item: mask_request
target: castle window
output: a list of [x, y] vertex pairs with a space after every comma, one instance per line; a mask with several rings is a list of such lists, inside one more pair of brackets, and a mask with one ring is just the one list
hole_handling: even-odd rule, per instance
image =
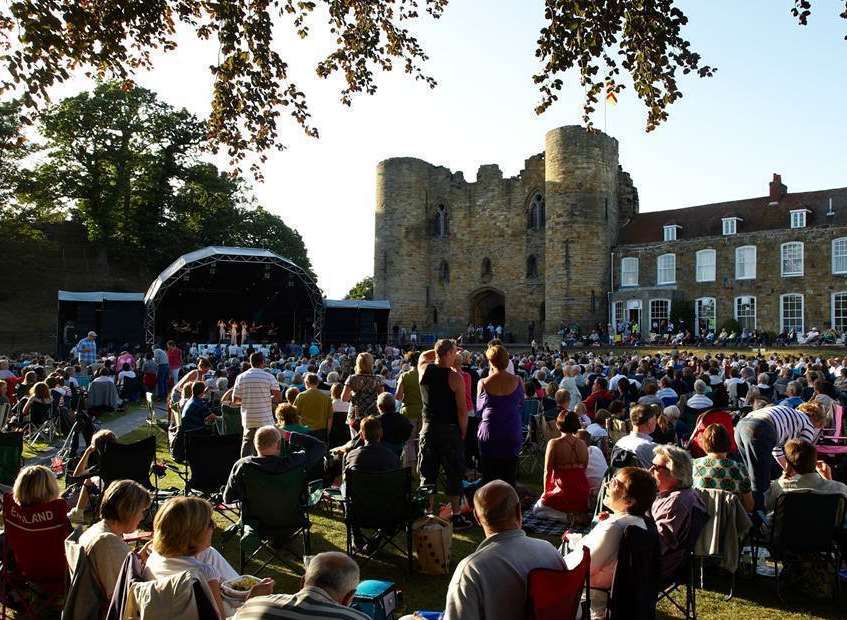
[[433, 236], [436, 238], [446, 238], [448, 234], [447, 213], [445, 205], [439, 205], [436, 210], [433, 228]]
[[677, 240], [678, 230], [682, 226], [676, 225], [664, 225], [663, 228], [663, 241], [673, 241]]
[[481, 277], [483, 281], [489, 281], [492, 277], [492, 266], [491, 261], [488, 257], [484, 257], [482, 261], [481, 268]]
[[446, 261], [442, 261], [439, 266], [438, 277], [439, 283], [444, 284], [449, 283], [450, 279], [450, 272], [449, 265]]
[[781, 331], [787, 333], [793, 331], [798, 334], [804, 334], [804, 297], [800, 294], [785, 294], [780, 296], [780, 327]]
[[847, 274], [847, 237], [843, 238], [838, 238], [833, 240], [831, 245], [832, 257], [832, 274]]
[[727, 218], [722, 218], [722, 233], [724, 236], [733, 235], [737, 234], [737, 223], [742, 218], [734, 217], [729, 217]]
[[781, 244], [781, 273], [782, 277], [792, 277], [803, 276], [804, 272], [804, 244], [800, 241]]
[[712, 249], [705, 249], [696, 252], [696, 282], [711, 282], [716, 280], [716, 250]]
[[526, 277], [529, 279], [534, 279], [538, 278], [538, 266], [537, 259], [534, 254], [527, 257], [526, 266]]
[[735, 318], [742, 330], [754, 331], [756, 328], [756, 297], [752, 296], [741, 296], [735, 298]]
[[676, 282], [675, 275], [675, 254], [665, 254], [658, 257], [657, 262], [657, 285], [673, 284]]
[[832, 327], [840, 333], [847, 331], [847, 292], [832, 293], [832, 313], [831, 317], [832, 323]]
[[545, 223], [545, 206], [544, 199], [541, 193], [537, 192], [532, 197], [529, 208], [527, 212], [527, 228], [531, 230], [543, 230]]
[[621, 286], [638, 286], [638, 274], [639, 268], [638, 259], [634, 257], [627, 257], [622, 259], [621, 264]]
[[790, 227], [793, 229], [802, 228], [806, 228], [806, 219], [807, 209], [802, 209], [800, 210], [794, 210], [790, 211]]
[[748, 279], [756, 279], [756, 246], [742, 246], [735, 249], [735, 277], [737, 280]]

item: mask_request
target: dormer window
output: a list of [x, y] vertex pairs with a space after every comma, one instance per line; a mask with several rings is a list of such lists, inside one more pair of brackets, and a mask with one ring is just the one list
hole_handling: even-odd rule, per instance
[[806, 216], [809, 210], [803, 209], [798, 210], [790, 210], [790, 227], [793, 229], [802, 228], [806, 228]]
[[722, 233], [724, 236], [733, 235], [737, 234], [737, 222], [741, 220], [741, 218], [735, 217], [729, 217], [725, 218], [722, 218]]
[[672, 224], [663, 226], [663, 241], [673, 241], [677, 240], [678, 229], [683, 228], [679, 225]]

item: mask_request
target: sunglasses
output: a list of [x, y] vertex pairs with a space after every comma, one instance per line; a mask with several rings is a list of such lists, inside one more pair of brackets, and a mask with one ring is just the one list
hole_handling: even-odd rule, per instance
[[651, 470], [662, 470], [669, 471], [669, 467], [667, 465], [661, 464], [652, 463], [650, 467]]

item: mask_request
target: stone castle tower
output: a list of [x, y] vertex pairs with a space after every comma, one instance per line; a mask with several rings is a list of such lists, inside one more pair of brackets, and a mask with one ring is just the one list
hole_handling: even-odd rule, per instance
[[611, 285], [611, 255], [619, 228], [638, 212], [637, 192], [628, 174], [618, 166], [618, 143], [614, 138], [573, 125], [547, 132], [544, 152], [527, 159], [519, 176], [504, 179], [498, 165], [481, 165], [474, 183], [466, 182], [462, 174], [412, 158], [391, 158], [378, 164], [375, 226], [374, 298], [391, 301], [390, 324], [452, 337], [464, 332], [468, 324], [501, 323], [517, 342], [557, 333], [561, 321], [586, 327], [608, 323], [608, 295]]

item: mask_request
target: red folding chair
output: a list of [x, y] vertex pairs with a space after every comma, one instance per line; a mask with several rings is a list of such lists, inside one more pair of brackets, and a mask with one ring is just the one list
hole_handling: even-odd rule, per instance
[[832, 455], [847, 454], [847, 446], [844, 442], [847, 440], [847, 436], [842, 436], [843, 428], [843, 419], [844, 409], [843, 405], [837, 404], [833, 404], [833, 413], [834, 429], [824, 429], [823, 433], [816, 447], [818, 454]]
[[46, 616], [45, 611], [60, 605], [65, 592], [67, 573], [64, 551], [64, 541], [72, 529], [67, 517], [68, 505], [62, 498], [40, 505], [24, 507], [18, 506], [9, 492], [3, 496], [3, 516], [5, 524], [5, 542], [2, 566], [0, 570], [0, 604], [2, 608], [2, 619], [6, 617], [7, 607], [15, 610], [14, 618], [30, 618], [37, 620]]
[[583, 559], [572, 571], [565, 568], [561, 570], [539, 568], [533, 569], [528, 573], [527, 588], [530, 617], [536, 620], [573, 620], [577, 615], [584, 592], [585, 596], [582, 618], [590, 618], [590, 554], [588, 549], [583, 546]]
[[733, 420], [732, 416], [729, 412], [722, 410], [709, 410], [699, 415], [697, 419], [695, 426], [686, 446], [693, 458], [698, 458], [706, 456], [706, 452], [702, 445], [702, 436], [708, 426], [712, 424], [719, 424], [725, 428], [730, 438], [730, 453], [734, 453], [738, 450], [735, 442]]

